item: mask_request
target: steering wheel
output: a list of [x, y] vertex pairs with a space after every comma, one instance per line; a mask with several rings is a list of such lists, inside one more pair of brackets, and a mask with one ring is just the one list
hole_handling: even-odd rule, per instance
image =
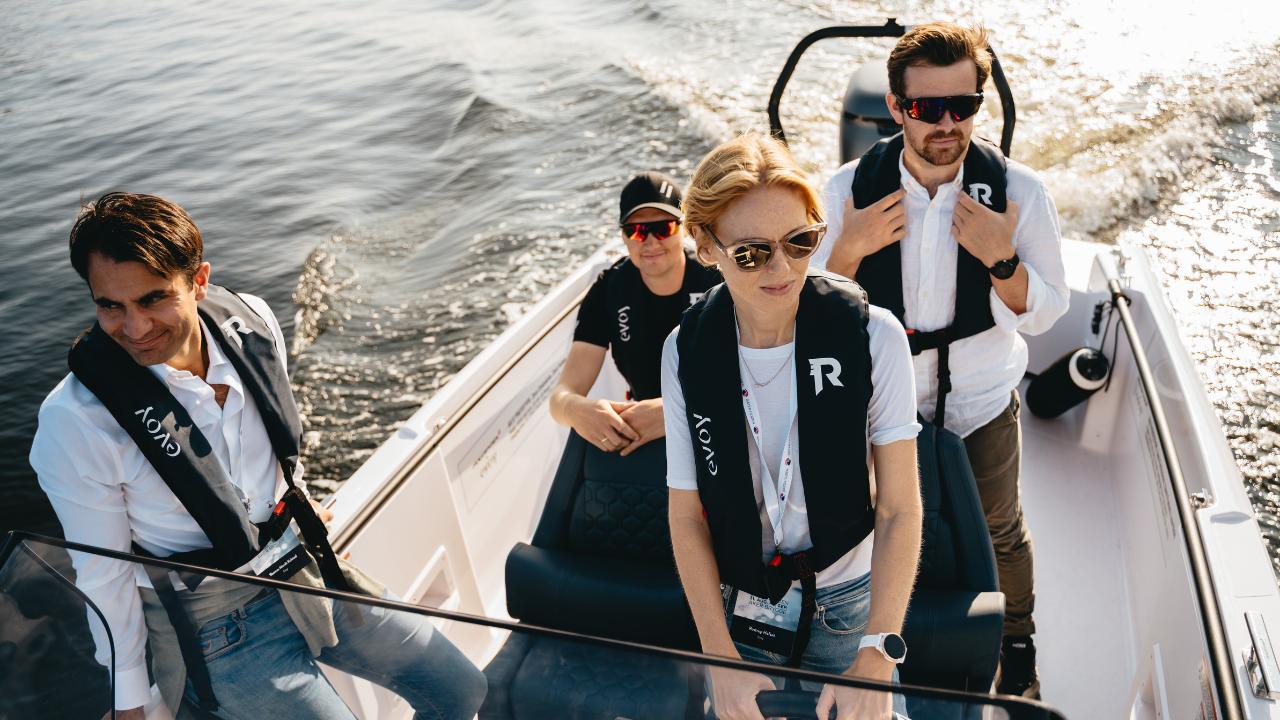
[[[798, 690], [777, 690], [773, 691], [763, 691], [757, 694], [757, 704], [764, 718], [784, 718], [788, 720], [831, 720], [827, 718], [819, 718], [815, 710], [819, 696], [819, 692]], [[895, 712], [892, 716], [897, 720], [908, 720]]]
[[785, 718], [789, 720], [819, 720], [815, 710], [816, 704], [819, 696], [818, 692], [798, 690], [777, 690], [773, 691], [763, 691], [757, 694], [757, 704], [763, 717], [768, 718]]

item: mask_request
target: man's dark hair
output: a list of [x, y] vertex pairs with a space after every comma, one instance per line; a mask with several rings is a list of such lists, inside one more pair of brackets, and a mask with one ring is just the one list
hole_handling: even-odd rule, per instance
[[201, 235], [194, 222], [180, 206], [157, 196], [119, 192], [111, 192], [84, 206], [70, 233], [70, 252], [72, 265], [83, 279], [88, 280], [88, 262], [91, 254], [98, 253], [117, 262], [135, 261], [142, 264], [159, 276], [168, 278], [180, 273], [191, 280], [202, 263], [203, 247]]
[[991, 72], [991, 57], [987, 50], [988, 40], [986, 28], [980, 26], [968, 28], [950, 23], [931, 23], [915, 27], [898, 40], [889, 57], [887, 66], [891, 93], [900, 98], [906, 97], [904, 75], [908, 67], [921, 65], [945, 67], [968, 58], [975, 63], [977, 72], [977, 85], [973, 92], [980, 92]]

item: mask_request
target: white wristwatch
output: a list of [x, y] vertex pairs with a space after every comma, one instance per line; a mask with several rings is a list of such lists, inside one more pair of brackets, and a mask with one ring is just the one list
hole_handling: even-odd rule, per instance
[[875, 648], [887, 660], [895, 664], [900, 664], [905, 660], [907, 648], [905, 642], [900, 635], [893, 633], [883, 633], [874, 635], [864, 635], [859, 644], [859, 651], [865, 648]]

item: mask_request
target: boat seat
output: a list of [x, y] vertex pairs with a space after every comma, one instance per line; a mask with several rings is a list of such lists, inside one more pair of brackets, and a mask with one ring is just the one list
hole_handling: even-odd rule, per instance
[[[627, 457], [600, 451], [571, 431], [531, 544], [519, 543], [509, 553], [505, 570], [508, 613], [520, 622], [577, 633], [696, 651], [697, 634], [675, 568], [668, 527], [665, 446], [663, 439], [649, 442]], [[551, 717], [600, 718], [680, 718], [701, 705], [702, 676], [691, 677], [687, 664], [635, 653], [620, 654], [604, 648], [531, 635], [513, 635], [484, 670], [491, 690], [478, 716], [483, 720], [516, 720]]]
[[[1004, 596], [999, 590], [995, 558], [983, 510], [962, 438], [948, 432], [938, 433], [934, 425], [922, 422], [923, 428], [917, 439], [920, 481], [924, 514], [921, 562], [903, 633], [909, 654], [899, 670], [902, 683], [989, 693], [998, 661], [1004, 614]], [[939, 714], [917, 707], [911, 716], [933, 717]]]

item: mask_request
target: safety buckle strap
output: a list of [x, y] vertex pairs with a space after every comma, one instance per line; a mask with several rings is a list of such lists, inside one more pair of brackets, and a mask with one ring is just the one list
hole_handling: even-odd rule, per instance
[[801, 584], [802, 598], [799, 623], [796, 638], [791, 655], [787, 659], [787, 666], [799, 667], [810, 637], [811, 623], [816, 611], [816, 572], [812, 565], [808, 552], [800, 552], [780, 557], [779, 569], [786, 574], [788, 590], [792, 581], [798, 580]]
[[930, 331], [922, 331], [910, 328], [905, 329], [912, 355], [918, 355], [926, 350], [938, 350], [938, 386], [936, 407], [933, 424], [939, 428], [943, 427], [945, 417], [946, 399], [952, 388], [949, 364], [949, 343], [962, 338], [956, 337], [953, 325], [938, 330]]
[[213, 690], [209, 672], [194, 624], [185, 609], [169, 578], [169, 570], [155, 566], [143, 565], [173, 628], [181, 656], [185, 666], [188, 679], [197, 698], [199, 710], [214, 712], [220, 707]]
[[952, 340], [952, 326], [932, 331], [922, 331], [907, 327], [905, 330], [912, 355], [918, 355], [926, 350], [939, 349], [946, 347]]
[[283, 535], [293, 517], [293, 513], [290, 506], [283, 495], [274, 508], [269, 518], [264, 522], [255, 524], [258, 530], [258, 540], [259, 548], [263, 548]]
[[939, 429], [943, 428], [945, 418], [946, 400], [948, 395], [952, 388], [949, 366], [949, 345], [944, 344], [938, 348], [938, 392], [933, 425]]
[[282, 500], [288, 507], [301, 532], [302, 542], [316, 561], [326, 585], [330, 589], [349, 592], [353, 590], [338, 564], [336, 555], [328, 540], [327, 529], [302, 491], [296, 485], [289, 488], [284, 494]]

